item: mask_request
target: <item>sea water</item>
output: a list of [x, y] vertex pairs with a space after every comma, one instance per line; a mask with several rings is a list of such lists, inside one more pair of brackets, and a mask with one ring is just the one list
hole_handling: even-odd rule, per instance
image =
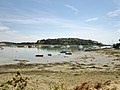
[[[22, 48], [14, 47], [4, 47], [4, 49], [2, 50], [0, 50], [0, 64], [12, 64], [17, 62], [14, 60], [25, 60], [30, 61], [27, 63], [47, 63], [56, 62], [63, 61], [63, 59], [66, 60], [63, 55], [60, 55], [60, 51], [58, 50], [49, 50], [38, 48], [28, 48], [20, 47]], [[38, 54], [42, 54], [44, 56], [42, 57], [35, 57], [37, 56], [34, 56]], [[53, 56], [48, 56], [48, 54], [50, 54]]]

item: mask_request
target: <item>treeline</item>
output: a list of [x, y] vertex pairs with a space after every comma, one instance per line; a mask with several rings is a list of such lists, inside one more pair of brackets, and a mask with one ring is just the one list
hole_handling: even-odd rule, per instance
[[[117, 44], [113, 44], [113, 48], [120, 49], [120, 43], [116, 43]], [[120, 42], [120, 38], [119, 41]]]
[[31, 44], [32, 45], [37, 43], [35, 42], [22, 42], [16, 43], [18, 42], [0, 42], [0, 44], [4, 44], [4, 46], [8, 46], [15, 45], [30, 45]]
[[37, 40], [36, 44], [37, 43], [38, 44], [42, 44], [55, 45], [99, 45], [99, 46], [103, 45], [103, 44], [96, 41], [88, 40], [81, 39], [77, 38], [60, 38], [56, 39], [47, 39]]
[[5, 43], [7, 45], [22, 45], [27, 44], [25, 45], [29, 44], [27, 45], [34, 44], [40, 44], [53, 45], [95, 45], [102, 46], [103, 44], [96, 41], [90, 40], [81, 39], [77, 38], [60, 38], [56, 39], [47, 39], [37, 40], [37, 42], [22, 42], [18, 43], [12, 42], [0, 42], [1, 43]]
[[120, 43], [115, 43], [117, 44], [113, 44], [113, 48], [118, 48], [116, 49], [120, 48]]
[[0, 44], [4, 44], [8, 46], [10, 45], [14, 45], [18, 44], [13, 42], [9, 42], [5, 41], [7, 42], [0, 42]]

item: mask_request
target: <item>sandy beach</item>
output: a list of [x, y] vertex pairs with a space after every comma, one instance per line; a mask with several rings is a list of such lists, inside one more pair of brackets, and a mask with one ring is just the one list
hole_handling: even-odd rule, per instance
[[[120, 50], [108, 49], [103, 49], [105, 50], [100, 50], [84, 52], [74, 52], [73, 57], [72, 55], [72, 60], [67, 62], [40, 64], [17, 64], [1, 65], [0, 68], [0, 83], [1, 85], [7, 81], [12, 79], [15, 75], [18, 70], [22, 75], [24, 77], [28, 77], [29, 79], [26, 87], [25, 90], [120, 90]], [[3, 90], [3, 89], [3, 87], [0, 87], [0, 90]], [[55, 87], [59, 87], [59, 89], [55, 89]], [[9, 90], [13, 90], [10, 86], [10, 88]], [[80, 89], [82, 86], [84, 89]], [[88, 87], [88, 89], [86, 89], [84, 88]], [[60, 89], [61, 87], [62, 85], [62, 89]], [[4, 89], [5, 90], [7, 90], [8, 89]]]

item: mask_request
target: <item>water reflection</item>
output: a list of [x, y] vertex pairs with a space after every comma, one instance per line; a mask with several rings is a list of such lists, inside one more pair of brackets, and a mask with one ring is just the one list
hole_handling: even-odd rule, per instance
[[[45, 45], [47, 46], [43, 45], [45, 46], [39, 46], [32, 48], [34, 47], [4, 47], [4, 50], [0, 50], [0, 64], [4, 64], [17, 63], [13, 60], [28, 60], [30, 64], [31, 63], [49, 63], [56, 62], [67, 61], [71, 60], [70, 58], [72, 57], [68, 56], [67, 58], [63, 56], [65, 56], [65, 54], [61, 54], [59, 53], [63, 50], [70, 51], [74, 52], [73, 51], [77, 50], [78, 46], [71, 46], [67, 47], [69, 46], [55, 45], [56, 46], [50, 45]], [[36, 57], [36, 55], [40, 55], [39, 54], [44, 56], [42, 57]]]

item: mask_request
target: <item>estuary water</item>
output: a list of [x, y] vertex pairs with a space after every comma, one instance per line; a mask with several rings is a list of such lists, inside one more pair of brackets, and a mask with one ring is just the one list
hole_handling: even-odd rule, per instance
[[[59, 62], [68, 60], [68, 58], [64, 58], [64, 55], [62, 55], [61, 56], [60, 51], [56, 50], [49, 50], [38, 48], [23, 48], [25, 47], [20, 48], [16, 47], [2, 47], [5, 49], [1, 50], [0, 51], [0, 65], [7, 64], [12, 64], [17, 63], [19, 62], [14, 60], [18, 59], [16, 60], [26, 60], [30, 61], [27, 63], [48, 63]], [[34, 55], [39, 54], [45, 55], [42, 57], [37, 57]], [[48, 54], [52, 54], [52, 56], [48, 56]]]
[[[94, 52], [87, 52], [81, 51], [77, 53], [77, 51], [75, 54], [75, 51], [72, 55], [68, 55], [62, 54], [59, 52], [63, 50], [61, 49], [57, 50], [53, 49], [51, 51], [50, 47], [49, 49], [43, 48], [45, 49], [39, 48], [25, 48], [21, 47], [23, 48], [13, 47], [2, 47], [5, 49], [0, 49], [0, 65], [9, 64], [15, 64], [20, 62], [21, 59], [22, 60], [27, 60], [28, 62], [27, 61], [28, 65], [30, 63], [39, 63], [43, 64], [50, 63], [61, 62], [65, 62], [74, 61], [79, 63], [90, 64], [92, 63], [97, 64], [107, 64], [112, 62], [115, 58], [116, 57], [110, 57], [107, 55], [102, 54]], [[44, 56], [42, 57], [36, 57], [37, 54], [41, 54]], [[48, 56], [48, 54], [50, 54], [53, 56]], [[19, 61], [15, 61], [15, 60], [19, 60]], [[85, 58], [87, 59], [84, 59]]]

